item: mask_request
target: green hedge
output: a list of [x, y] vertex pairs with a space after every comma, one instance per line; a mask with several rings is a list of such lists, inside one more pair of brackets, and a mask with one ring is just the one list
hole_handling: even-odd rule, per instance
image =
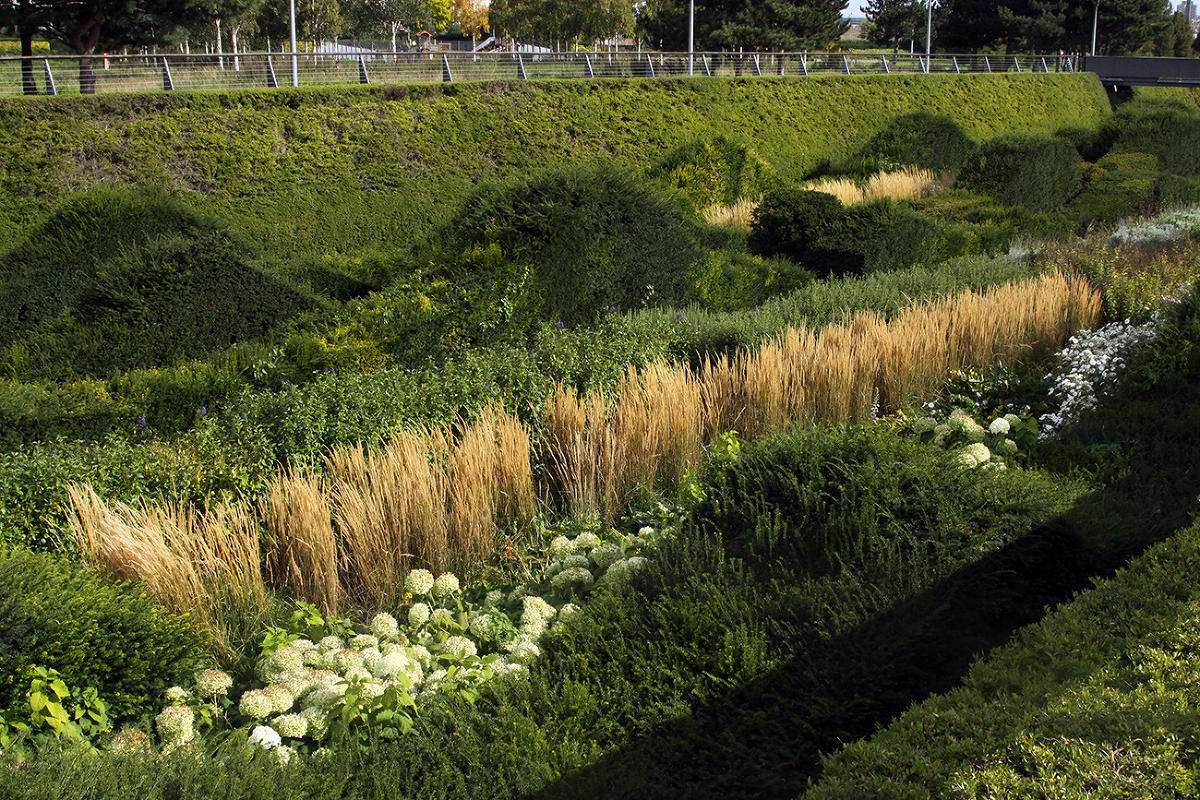
[[901, 165], [914, 165], [937, 171], [957, 171], [972, 161], [978, 154], [979, 146], [954, 119], [946, 115], [923, 110], [897, 117], [869, 140], [853, 157], [840, 167], [839, 171], [856, 173], [866, 177], [881, 169], [893, 169]]
[[28, 684], [25, 669], [33, 664], [58, 670], [67, 684], [77, 688], [94, 687], [118, 720], [133, 720], [159, 709], [163, 692], [172, 685], [185, 684], [199, 664], [203, 650], [187, 619], [165, 611], [135, 585], [114, 582], [59, 557], [0, 546], [0, 710], [15, 708], [23, 700]]
[[801, 175], [822, 159], [843, 159], [897, 116], [923, 109], [950, 116], [976, 141], [1010, 130], [1051, 131], [1068, 125], [1095, 126], [1110, 113], [1100, 82], [1090, 75], [935, 76], [931, 75], [473, 83], [413, 86], [332, 87], [292, 90], [6, 99], [0, 102], [0, 251], [9, 248], [66, 194], [98, 184], [170, 186], [274, 254], [351, 252], [408, 242], [440, 221], [480, 179], [507, 178], [608, 153], [633, 166], [649, 166], [683, 143], [734, 132], [789, 179]]
[[1179, 100], [1161, 101], [1134, 100], [1121, 106], [1103, 127], [1107, 135], [1112, 140], [1111, 151], [1118, 153], [1137, 152], [1155, 154], [1159, 159], [1163, 170], [1182, 176], [1200, 176], [1200, 107]]
[[1022, 133], [1004, 135], [985, 142], [981, 148], [979, 160], [963, 170], [957, 182], [961, 187], [991, 195], [1010, 205], [1024, 207], [1034, 211], [1053, 211], [1059, 209], [1079, 191], [1082, 177], [1078, 153], [1070, 143], [1061, 139]]
[[774, 170], [749, 146], [724, 136], [718, 136], [711, 139], [700, 139], [684, 144], [669, 153], [648, 171], [649, 176], [683, 191], [698, 210], [715, 205], [731, 205], [744, 198], [752, 201], [758, 198], [775, 180]]

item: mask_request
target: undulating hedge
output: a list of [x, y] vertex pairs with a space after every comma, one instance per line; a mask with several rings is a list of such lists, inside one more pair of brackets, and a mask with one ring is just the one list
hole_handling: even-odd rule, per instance
[[1093, 75], [1022, 75], [982, 76], [832, 76], [784, 78], [625, 80], [469, 83], [441, 85], [345, 87], [53, 98], [13, 98], [0, 101], [0, 252], [12, 246], [65, 195], [97, 184], [162, 185], [191, 196], [201, 208], [225, 219], [231, 227], [276, 254], [351, 252], [409, 242], [439, 221], [483, 178], [506, 178], [607, 153], [632, 166], [648, 166], [681, 144], [734, 131], [786, 178], [802, 175], [820, 160], [844, 158], [897, 116], [924, 108], [951, 117], [975, 140], [1014, 130], [1049, 132], [1068, 125], [1095, 126], [1111, 112], [1101, 85]]
[[698, 210], [715, 205], [731, 205], [743, 199], [754, 201], [775, 182], [775, 171], [751, 146], [723, 135], [709, 139], [700, 139], [687, 143], [673, 150], [649, 169], [648, 175], [684, 192]]
[[857, 172], [865, 177], [878, 170], [894, 168], [900, 165], [913, 165], [936, 171], [958, 171], [972, 161], [978, 154], [979, 146], [953, 118], [944, 114], [921, 110], [897, 117], [873, 136], [841, 167], [841, 171]]
[[1001, 135], [982, 144], [978, 161], [971, 164], [960, 174], [957, 184], [961, 187], [993, 196], [1009, 205], [1025, 207], [1033, 211], [1049, 212], [1059, 209], [1079, 191], [1082, 178], [1079, 156], [1074, 146], [1061, 138], [1022, 133]]
[[24, 702], [28, 683], [27, 668], [34, 665], [57, 670], [69, 686], [79, 689], [94, 687], [116, 720], [134, 721], [158, 710], [163, 692], [170, 686], [186, 682], [201, 663], [203, 648], [187, 619], [166, 611], [137, 586], [113, 581], [64, 558], [0, 545], [0, 711], [14, 709]]

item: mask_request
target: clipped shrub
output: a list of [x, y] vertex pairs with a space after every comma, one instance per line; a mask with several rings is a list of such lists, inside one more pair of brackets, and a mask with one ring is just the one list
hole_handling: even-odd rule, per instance
[[998, 137], [983, 143], [979, 161], [963, 170], [957, 184], [971, 190], [986, 193], [1008, 204], [1022, 206], [1034, 211], [1053, 211], [1064, 205], [1079, 191], [1082, 178], [1079, 155], [1068, 142], [1056, 138], [1023, 134], [1011, 134]]
[[677, 198], [632, 171], [608, 163], [552, 169], [527, 179], [484, 185], [475, 191], [443, 229], [435, 257], [435, 272], [455, 286], [466, 287], [465, 304], [476, 330], [509, 326], [520, 332], [538, 321], [560, 321], [568, 325], [594, 320], [607, 310], [636, 308], [648, 304], [682, 304], [692, 296], [687, 271], [701, 256], [694, 213], [680, 205]]
[[913, 165], [937, 171], [958, 171], [977, 157], [979, 147], [956, 121], [947, 116], [927, 111], [917, 111], [894, 118], [881, 130], [872, 136], [839, 171], [867, 175], [879, 169], [885, 169], [900, 165]]
[[709, 139], [697, 139], [682, 145], [669, 153], [648, 171], [649, 176], [683, 191], [698, 210], [715, 205], [732, 205], [745, 198], [754, 199], [760, 196], [774, 183], [774, 169], [749, 146], [724, 136], [717, 136]]
[[34, 664], [58, 670], [69, 686], [95, 688], [115, 719], [132, 720], [158, 709], [164, 689], [187, 681], [199, 663], [204, 649], [185, 618], [167, 612], [134, 585], [115, 582], [56, 556], [0, 546], [0, 711], [23, 701], [26, 668]]
[[260, 335], [308, 304], [302, 296], [252, 263], [250, 248], [227, 233], [220, 225], [197, 214], [164, 192], [146, 189], [127, 190], [100, 188], [69, 200], [0, 261], [0, 347], [22, 340], [26, 377], [99, 376], [118, 369], [161, 365]]
[[827, 193], [788, 187], [774, 190], [768, 193], [755, 209], [748, 244], [750, 252], [765, 257], [780, 256], [792, 260], [818, 272], [832, 272], [830, 265], [838, 254], [824, 251], [821, 241], [822, 233], [843, 215], [843, 207], [838, 199]]
[[697, 302], [705, 309], [723, 311], [756, 308], [769, 298], [786, 296], [813, 280], [813, 274], [791, 261], [779, 258], [764, 258], [728, 250], [711, 251], [708, 256], [693, 267], [692, 276], [695, 283]]
[[1102, 127], [1112, 139], [1111, 153], [1138, 153], [1153, 154], [1159, 158], [1162, 169], [1177, 175], [1190, 176], [1200, 175], [1200, 113], [1180, 103], [1147, 102], [1134, 100], [1121, 106], [1117, 111]]

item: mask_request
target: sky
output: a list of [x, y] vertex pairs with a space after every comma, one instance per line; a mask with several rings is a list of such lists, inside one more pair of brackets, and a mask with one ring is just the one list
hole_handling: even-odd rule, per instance
[[847, 9], [843, 11], [843, 16], [848, 17], [863, 17], [862, 8], [866, 3], [866, 0], [851, 0]]

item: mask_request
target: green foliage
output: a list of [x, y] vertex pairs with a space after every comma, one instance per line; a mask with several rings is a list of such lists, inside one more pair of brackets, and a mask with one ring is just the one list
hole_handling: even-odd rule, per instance
[[1072, 225], [1059, 215], [1048, 213], [1036, 213], [1022, 206], [1006, 204], [991, 196], [978, 194], [958, 188], [951, 188], [925, 198], [910, 201], [910, 205], [938, 223], [940, 234], [938, 258], [979, 254], [988, 255], [1007, 251], [1012, 244], [1024, 238], [1057, 238], [1071, 231]]
[[522, 332], [540, 321], [561, 321], [568, 326], [597, 319], [607, 310], [637, 308], [652, 302], [677, 306], [691, 298], [686, 272], [700, 257], [696, 220], [671, 196], [633, 173], [611, 164], [554, 169], [524, 180], [481, 186], [442, 230], [434, 264], [440, 276], [465, 291], [464, 303], [472, 314], [471, 327], [487, 331], [499, 325]]
[[822, 233], [842, 217], [843, 205], [831, 194], [789, 187], [770, 191], [755, 208], [748, 247], [752, 252], [762, 256], [779, 256], [787, 258], [825, 275], [837, 269], [836, 252], [828, 252], [822, 248]]
[[822, 159], [841, 160], [861, 145], [848, 130], [867, 138], [897, 116], [923, 108], [950, 116], [976, 141], [1008, 130], [1052, 131], [1068, 125], [1093, 126], [1110, 113], [1110, 105], [1094, 75], [1049, 74], [1014, 76], [837, 76], [798, 80], [544, 81], [411, 86], [318, 87], [295, 90], [101, 95], [95, 98], [17, 98], [0, 101], [0, 253], [14, 245], [68, 194], [100, 184], [171, 186], [186, 194], [196, 208], [222, 220], [231, 230], [279, 258], [385, 251], [414, 240], [443, 221], [479, 181], [512, 178], [609, 154], [634, 167], [648, 167], [679, 146], [735, 131], [786, 179], [801, 176]]
[[260, 334], [306, 305], [300, 295], [250, 262], [248, 245], [231, 238], [218, 224], [199, 216], [174, 199], [158, 191], [98, 189], [68, 201], [18, 247], [0, 259], [0, 314], [6, 323], [0, 330], [0, 346], [9, 346], [8, 367], [21, 378], [95, 376], [117, 369], [154, 366], [196, 356]]
[[1082, 175], [1077, 152], [1068, 142], [1056, 138], [1023, 134], [1009, 134], [984, 142], [979, 161], [963, 170], [957, 183], [965, 188], [991, 195], [1010, 205], [1023, 206], [1034, 211], [1050, 211], [1060, 208], [1079, 191]]
[[166, 611], [133, 585], [114, 582], [64, 559], [5, 547], [0, 553], [0, 646], [3, 668], [0, 672], [0, 709], [17, 709], [25, 700], [33, 666], [56, 670], [68, 686], [93, 688], [114, 720], [133, 719], [156, 710], [157, 700], [166, 688], [185, 680], [198, 663], [202, 648], [186, 619]]
[[750, 310], [769, 300], [789, 295], [812, 280], [812, 274], [791, 261], [780, 258], [763, 258], [729, 250], [712, 251], [692, 268], [690, 278], [694, 283], [696, 300], [703, 308], [716, 311]]
[[649, 170], [648, 175], [684, 192], [697, 210], [716, 205], [731, 205], [742, 199], [756, 200], [774, 183], [774, 169], [749, 146], [723, 136], [718, 136], [711, 139], [700, 139], [684, 144], [669, 153]]
[[885, 127], [873, 135], [839, 171], [847, 171], [866, 176], [882, 169], [899, 165], [914, 165], [937, 171], [957, 171], [969, 164], [978, 155], [979, 147], [967, 134], [958, 122], [946, 115], [922, 110], [898, 116]]
[[[1144, 154], [1128, 154], [1137, 158], [1127, 159], [1119, 155], [1108, 155], [1098, 163], [1086, 186], [1067, 206], [1065, 213], [1081, 227], [1109, 223], [1135, 216], [1149, 216], [1177, 207], [1200, 201], [1200, 179], [1183, 177], [1150, 170], [1121, 169], [1123, 165], [1150, 164], [1158, 159]], [[1102, 165], [1106, 162], [1115, 165], [1106, 169]]]
[[89, 743], [92, 738], [107, 732], [112, 728], [107, 706], [93, 687], [80, 688], [67, 686], [58, 670], [32, 665], [27, 669], [28, 689], [25, 694], [25, 703], [12, 710], [0, 710], [0, 747], [6, 750], [14, 746], [18, 748], [18, 758], [27, 750], [24, 738], [31, 738], [36, 747], [52, 741], [60, 745], [70, 743]]
[[1182, 176], [1200, 176], [1200, 113], [1197, 108], [1180, 101], [1148, 101], [1136, 100], [1122, 105], [1103, 127], [1112, 144], [1111, 150], [1115, 153], [1146, 153], [1158, 156], [1163, 170]]

